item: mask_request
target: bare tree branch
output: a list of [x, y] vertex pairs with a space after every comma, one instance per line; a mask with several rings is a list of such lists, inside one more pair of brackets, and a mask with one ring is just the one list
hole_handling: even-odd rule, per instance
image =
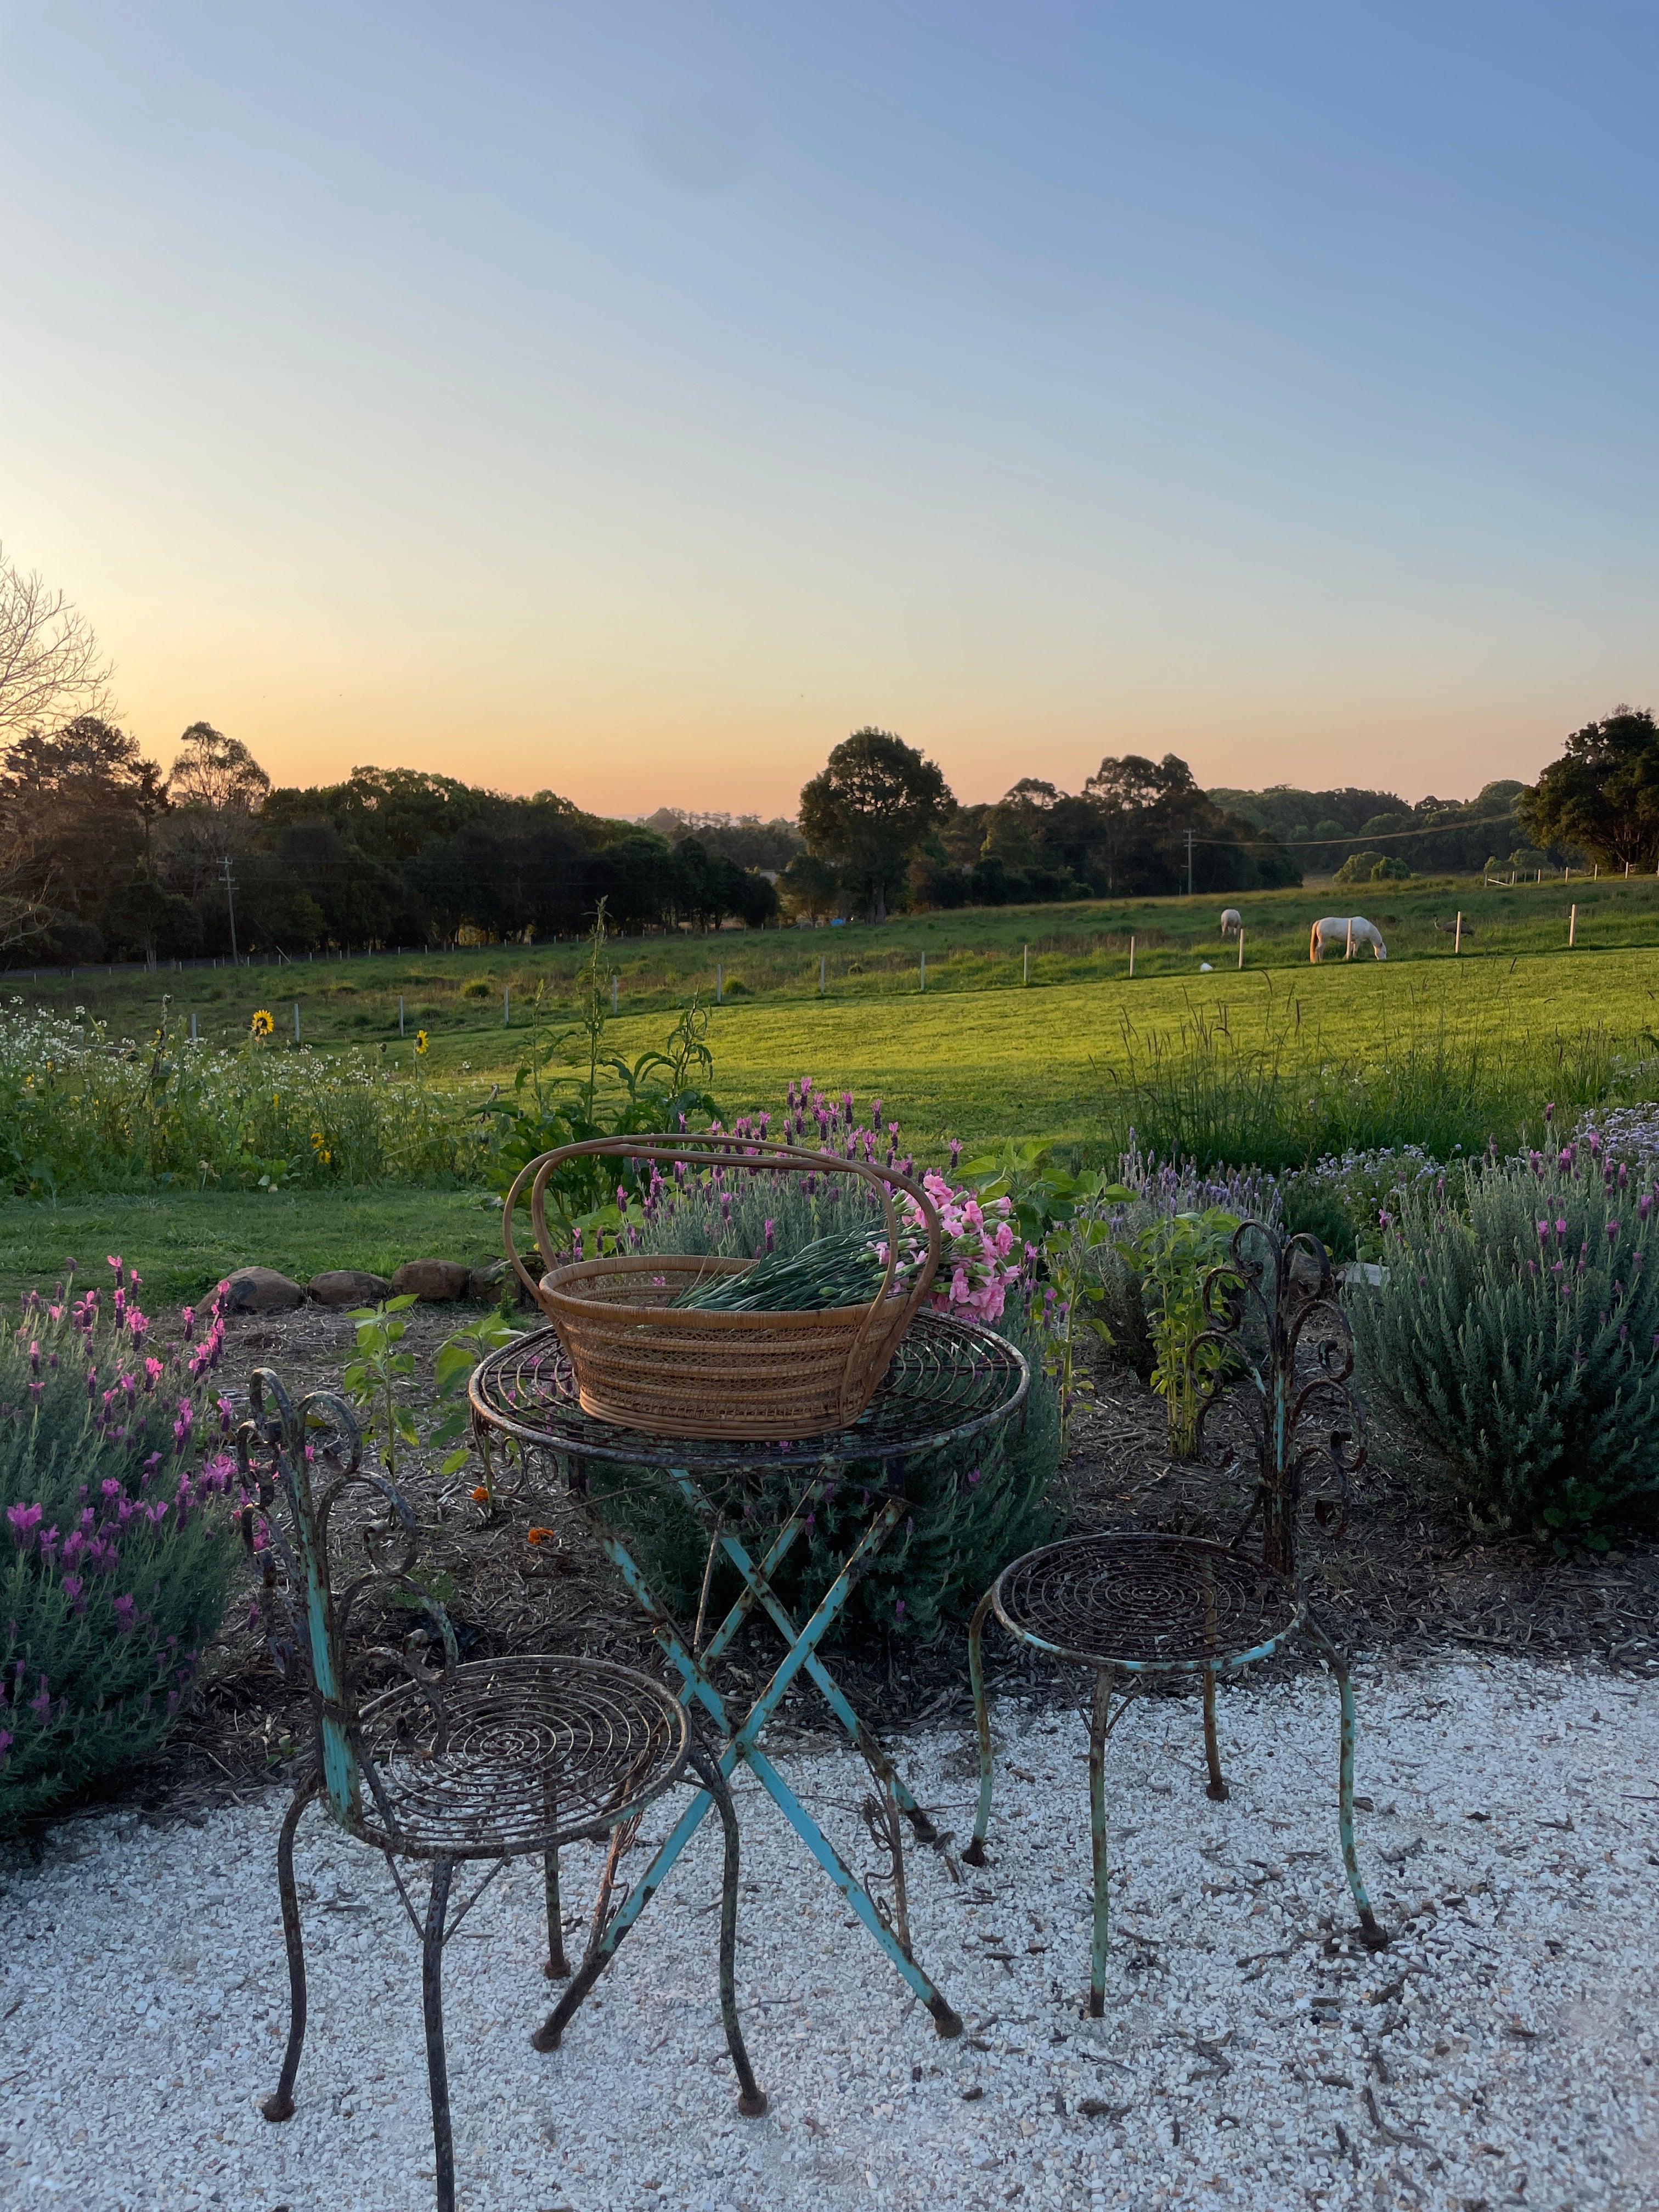
[[104, 715], [109, 711], [112, 666], [101, 651], [92, 627], [61, 592], [50, 589], [36, 572], [25, 573], [6, 561], [0, 546], [0, 742], [36, 727], [53, 727], [80, 714]]

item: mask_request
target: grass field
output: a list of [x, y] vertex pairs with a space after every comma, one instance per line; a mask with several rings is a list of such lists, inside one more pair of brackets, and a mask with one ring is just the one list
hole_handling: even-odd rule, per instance
[[[927, 954], [927, 1001], [1018, 991], [1033, 1010], [1054, 990], [1127, 983], [1129, 936], [1135, 937], [1137, 988], [1185, 978], [1198, 986], [1200, 959], [1215, 963], [1214, 989], [1237, 978], [1237, 946], [1218, 939], [1219, 896], [964, 911], [899, 919], [884, 926], [613, 939], [606, 957], [623, 1014], [661, 1012], [696, 991], [714, 1001], [718, 963], [731, 1014], [760, 1003], [805, 1009], [890, 1010], [920, 1000], [921, 958]], [[82, 1004], [121, 1034], [138, 1036], [158, 1018], [164, 994], [214, 1042], [241, 1037], [255, 1007], [269, 1006], [289, 1041], [296, 1001], [306, 1043], [382, 1046], [393, 1062], [407, 1061], [416, 1028], [430, 1031], [434, 1068], [493, 1074], [516, 1063], [539, 991], [545, 1013], [569, 1008], [585, 947], [568, 944], [296, 962], [280, 968], [155, 971], [10, 972], [9, 991], [61, 1012]], [[1462, 969], [1565, 951], [1573, 903], [1581, 951], [1659, 948], [1659, 880], [1575, 879], [1498, 889], [1448, 878], [1342, 889], [1333, 886], [1244, 896], [1246, 969], [1307, 978], [1309, 927], [1317, 915], [1353, 909], [1377, 921], [1389, 945], [1389, 969], [1455, 966], [1451, 927], [1459, 909], [1465, 922]], [[510, 1026], [503, 1026], [503, 991], [510, 992]]]
[[[1218, 1090], [1249, 1143], [1305, 1091], [1322, 1093], [1321, 1145], [1414, 1139], [1451, 1151], [1540, 1124], [1546, 1098], [1570, 1107], [1650, 1082], [1659, 1021], [1659, 948], [1565, 951], [1470, 956], [1458, 962], [1372, 962], [1055, 983], [1036, 989], [740, 1000], [714, 1012], [714, 1091], [728, 1114], [777, 1105], [791, 1076], [853, 1089], [863, 1107], [874, 1093], [922, 1156], [938, 1158], [946, 1137], [1049, 1136], [1108, 1153], [1128, 1116], [1171, 1146], [1201, 1144]], [[173, 1193], [0, 1207], [0, 1292], [52, 1278], [64, 1258], [123, 1251], [167, 1297], [194, 1294], [234, 1265], [258, 1260], [301, 1279], [325, 1266], [362, 1265], [387, 1273], [400, 1260], [432, 1254], [475, 1261], [497, 1252], [498, 1218], [476, 1192], [394, 1189], [362, 1192]], [[502, 1073], [530, 1040], [499, 1031], [441, 1041], [437, 1058]], [[631, 1056], [659, 1041], [665, 1024], [662, 1012], [622, 1014], [606, 1042]], [[1212, 1073], [1195, 1110], [1182, 1084], [1194, 1064]], [[1152, 1096], [1126, 1099], [1125, 1082], [1139, 1082]]]

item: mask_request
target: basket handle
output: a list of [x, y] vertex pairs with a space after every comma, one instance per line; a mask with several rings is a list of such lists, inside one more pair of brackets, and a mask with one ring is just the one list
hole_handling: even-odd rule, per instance
[[770, 1163], [784, 1168], [849, 1174], [875, 1185], [883, 1203], [886, 1260], [881, 1285], [848, 1352], [849, 1371], [881, 1320], [892, 1288], [897, 1259], [899, 1224], [890, 1193], [898, 1188], [917, 1203], [927, 1231], [927, 1250], [898, 1317], [900, 1332], [908, 1328], [931, 1287], [942, 1255], [942, 1227], [934, 1202], [921, 1186], [895, 1170], [772, 1139], [734, 1140], [723, 1133], [699, 1133], [589, 1139], [556, 1148], [528, 1163], [515, 1179], [504, 1205], [503, 1242], [513, 1268], [533, 1300], [538, 1286], [522, 1262], [513, 1237], [513, 1214], [527, 1182], [536, 1245], [548, 1273], [558, 1260], [545, 1219], [545, 1188], [551, 1176], [567, 1159], [595, 1156], [747, 1169]]

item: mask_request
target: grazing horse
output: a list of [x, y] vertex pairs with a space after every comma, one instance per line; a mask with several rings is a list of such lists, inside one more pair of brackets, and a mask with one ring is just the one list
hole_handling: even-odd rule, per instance
[[1310, 961], [1316, 963], [1325, 948], [1340, 944], [1346, 945], [1346, 957], [1352, 958], [1356, 949], [1369, 943], [1377, 960], [1386, 960], [1388, 951], [1379, 932], [1370, 921], [1361, 916], [1325, 917], [1313, 922], [1310, 938]]
[[1223, 910], [1220, 919], [1220, 931], [1224, 939], [1243, 931], [1243, 915], [1238, 910], [1230, 907]]

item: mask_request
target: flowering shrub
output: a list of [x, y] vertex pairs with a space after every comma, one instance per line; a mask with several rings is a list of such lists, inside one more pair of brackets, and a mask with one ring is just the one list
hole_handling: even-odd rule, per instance
[[1659, 1267], [1655, 1250], [1656, 1188], [1593, 1134], [1582, 1141], [1504, 1161], [1490, 1158], [1408, 1192], [1386, 1224], [1387, 1282], [1353, 1299], [1354, 1331], [1369, 1381], [1422, 1425], [1449, 1456], [1462, 1500], [1476, 1522], [1492, 1528], [1580, 1533], [1603, 1543], [1597, 1524], [1634, 1513], [1659, 1493]]
[[[868, 1220], [872, 1247], [885, 1261], [884, 1212], [874, 1186], [837, 1171], [734, 1170], [679, 1164], [665, 1175], [653, 1165], [636, 1195], [618, 1188], [618, 1224], [609, 1241], [626, 1250], [759, 1257], [774, 1250], [789, 1256], [824, 1236]], [[1009, 1291], [1029, 1273], [1029, 1251], [1017, 1238], [1008, 1199], [985, 1200], [929, 1170], [920, 1180], [940, 1215], [944, 1249], [929, 1301], [932, 1307], [994, 1323], [1000, 1318]], [[900, 1124], [884, 1119], [881, 1098], [872, 1099], [864, 1119], [850, 1091], [825, 1094], [808, 1078], [789, 1085], [786, 1112], [779, 1121], [765, 1111], [735, 1120], [728, 1133], [736, 1150], [760, 1139], [787, 1141], [845, 1158], [887, 1167], [915, 1180], [915, 1161], [900, 1152]], [[901, 1246], [894, 1273], [900, 1278], [920, 1264], [927, 1248], [921, 1207], [906, 1194], [896, 1194]], [[581, 1255], [581, 1231], [573, 1249]]]
[[230, 1413], [214, 1383], [225, 1332], [216, 1301], [167, 1327], [150, 1321], [137, 1302], [139, 1279], [112, 1259], [113, 1285], [76, 1296], [71, 1275], [48, 1300], [29, 1292], [15, 1326], [0, 1326], [0, 1834], [155, 1748], [171, 1725], [219, 1621], [234, 1554], [222, 1504], [236, 1470], [226, 1444]]
[[83, 1014], [72, 1020], [27, 1010], [20, 999], [0, 1011], [0, 1188], [34, 1197], [137, 1186], [281, 1188], [297, 1184], [481, 1181], [493, 1140], [459, 1095], [390, 1071], [376, 1054], [324, 1054], [279, 1047], [256, 1024], [240, 1047], [227, 1050], [191, 1042], [181, 1023], [168, 1018], [143, 1042], [118, 1036]]

